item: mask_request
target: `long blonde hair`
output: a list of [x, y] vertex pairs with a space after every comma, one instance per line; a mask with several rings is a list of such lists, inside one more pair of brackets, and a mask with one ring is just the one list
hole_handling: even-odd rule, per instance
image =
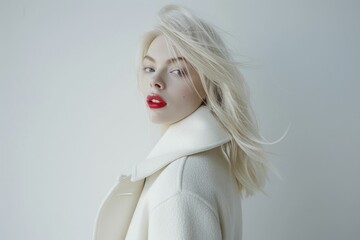
[[252, 107], [250, 106], [249, 91], [248, 86], [238, 68], [237, 64], [232, 58], [223, 41], [217, 32], [210, 25], [196, 17], [189, 9], [177, 5], [169, 4], [160, 9], [158, 17], [160, 24], [143, 35], [138, 54], [137, 62], [138, 72], [138, 89], [141, 78], [142, 61], [152, 41], [158, 36], [162, 34], [187, 60], [197, 71], [199, 75], [206, 94], [206, 99], [204, 99], [202, 104], [207, 106], [231, 135], [231, 141], [221, 146], [222, 151], [237, 182], [239, 190], [242, 196], [248, 196], [259, 190], [262, 191], [266, 181], [270, 164], [267, 159], [265, 150], [262, 144], [270, 144], [267, 142], [263, 142], [259, 130]]

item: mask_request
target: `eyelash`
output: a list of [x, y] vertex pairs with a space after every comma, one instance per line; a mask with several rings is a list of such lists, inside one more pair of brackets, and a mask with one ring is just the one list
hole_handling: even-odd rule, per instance
[[[185, 70], [181, 69], [176, 69], [172, 71], [177, 71], [180, 73], [175, 75], [178, 75], [179, 77], [183, 77], [187, 75], [187, 72]], [[143, 69], [145, 73], [150, 73], [146, 71], [148, 70], [146, 69], [152, 69], [153, 71], [153, 68], [149, 67], [144, 67]]]

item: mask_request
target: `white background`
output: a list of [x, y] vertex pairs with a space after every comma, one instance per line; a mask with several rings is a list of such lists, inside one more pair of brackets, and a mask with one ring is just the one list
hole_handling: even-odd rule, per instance
[[[130, 172], [132, 166], [146, 156], [157, 139], [157, 127], [148, 122], [144, 101], [136, 86], [134, 61], [140, 35], [155, 24], [157, 11], [168, 1], [117, 1], [113, 0], [83, 1], [78, 0], [48, 1], [41, 0], [23, 1], [0, 0], [0, 239], [13, 240], [91, 240], [96, 212], [101, 202], [120, 174]], [[270, 142], [279, 139], [291, 123], [290, 131], [284, 140], [267, 148], [274, 153], [270, 158], [282, 176], [282, 180], [272, 175], [266, 189], [268, 196], [260, 194], [243, 201], [243, 240], [299, 240], [360, 239], [360, 189], [359, 185], [360, 157], [360, 139], [359, 76], [360, 52], [359, 1], [291, 0], [191, 1], [180, 1], [207, 21], [229, 33], [222, 34], [237, 58], [245, 64], [242, 71], [250, 86], [253, 105], [263, 134]]]

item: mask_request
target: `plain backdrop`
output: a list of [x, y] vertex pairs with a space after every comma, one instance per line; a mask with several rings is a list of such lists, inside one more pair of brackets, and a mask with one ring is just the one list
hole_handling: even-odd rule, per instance
[[[101, 202], [120, 174], [128, 174], [135, 163], [145, 158], [159, 137], [157, 126], [148, 122], [145, 103], [136, 86], [135, 55], [141, 34], [156, 24], [156, 14], [163, 5], [170, 2], [162, 0], [143, 1], [99, 0], [95, 1], [69, 0], [56, 1], [34, 0], [0, 0], [0, 239], [13, 240], [91, 240], [97, 210]], [[275, 165], [282, 179], [272, 174], [266, 188], [267, 196], [260, 193], [243, 201], [243, 240], [301, 240], [360, 239], [360, 189], [359, 185], [360, 159], [359, 57], [360, 27], [360, 2], [355, 0], [278, 0], [196, 1], [173, 1], [191, 9], [200, 17], [217, 27], [237, 59], [243, 63], [242, 71], [250, 87], [252, 103], [263, 135], [271, 142], [280, 138], [290, 124], [288, 135], [280, 142], [266, 147], [273, 153], [269, 158]]]

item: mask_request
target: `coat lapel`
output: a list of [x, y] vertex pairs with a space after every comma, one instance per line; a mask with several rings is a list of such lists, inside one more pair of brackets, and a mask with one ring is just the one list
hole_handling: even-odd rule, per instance
[[125, 239], [126, 233], [139, 198], [144, 185], [144, 179], [134, 182], [130, 181], [130, 175], [121, 175], [119, 178], [119, 182], [113, 187], [106, 197], [97, 213], [97, 218], [94, 235], [94, 240], [118, 240]]
[[231, 140], [230, 135], [213, 114], [207, 106], [202, 105], [188, 116], [180, 121], [170, 125], [166, 131], [146, 158], [133, 167], [131, 177], [131, 181], [137, 181], [151, 175], [173, 161], [182, 157], [204, 151], [208, 150], [221, 145]]

